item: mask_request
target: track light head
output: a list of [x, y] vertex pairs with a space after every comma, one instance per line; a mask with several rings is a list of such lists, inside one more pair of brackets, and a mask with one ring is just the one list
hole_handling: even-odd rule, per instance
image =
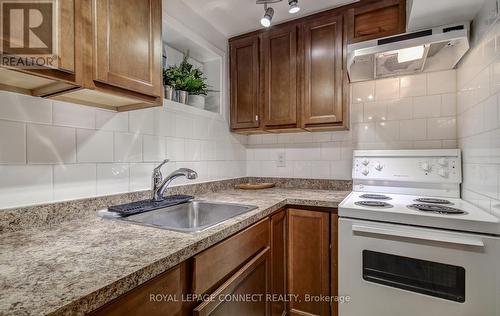
[[261, 25], [265, 27], [269, 27], [271, 26], [271, 22], [274, 15], [274, 9], [271, 7], [269, 7], [265, 9], [265, 13], [263, 18], [261, 20]]
[[300, 10], [300, 6], [298, 4], [298, 0], [290, 0], [288, 1], [289, 5], [289, 13], [293, 14], [299, 12]]

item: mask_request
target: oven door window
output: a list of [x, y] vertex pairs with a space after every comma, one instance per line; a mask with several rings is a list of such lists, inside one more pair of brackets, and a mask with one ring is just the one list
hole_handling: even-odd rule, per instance
[[428, 261], [382, 253], [365, 250], [363, 252], [363, 279], [367, 281], [436, 297], [461, 303], [465, 302], [465, 269], [462, 267]]

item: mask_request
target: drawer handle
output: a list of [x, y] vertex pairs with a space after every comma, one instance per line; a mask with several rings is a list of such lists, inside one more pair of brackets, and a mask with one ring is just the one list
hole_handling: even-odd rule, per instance
[[376, 227], [367, 226], [363, 225], [352, 225], [352, 232], [364, 233], [387, 236], [392, 237], [399, 237], [412, 239], [419, 240], [429, 241], [440, 242], [459, 245], [480, 247], [484, 247], [484, 243], [483, 240], [474, 238], [467, 237], [463, 237], [441, 234], [430, 234], [426, 231], [399, 230]]

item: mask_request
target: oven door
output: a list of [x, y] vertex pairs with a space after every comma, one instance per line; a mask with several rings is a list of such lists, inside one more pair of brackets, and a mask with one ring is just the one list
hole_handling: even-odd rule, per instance
[[494, 237], [405, 226], [341, 218], [339, 226], [339, 295], [351, 296], [349, 302], [339, 304], [340, 316], [452, 316], [500, 316], [500, 240]]

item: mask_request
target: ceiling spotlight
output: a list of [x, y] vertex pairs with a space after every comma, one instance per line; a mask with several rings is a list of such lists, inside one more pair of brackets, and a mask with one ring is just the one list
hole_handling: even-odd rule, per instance
[[289, 13], [293, 14], [296, 13], [300, 11], [300, 8], [298, 4], [298, 0], [288, 0], [289, 6]]
[[265, 8], [265, 14], [263, 18], [262, 18], [260, 22], [261, 22], [262, 26], [266, 27], [270, 27], [271, 26], [271, 22], [274, 14], [274, 9], [271, 7], [267, 7], [269, 8]]

